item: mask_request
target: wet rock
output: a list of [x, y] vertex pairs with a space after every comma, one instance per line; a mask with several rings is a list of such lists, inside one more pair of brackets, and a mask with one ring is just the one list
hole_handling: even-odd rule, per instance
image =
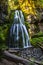
[[28, 49], [25, 49], [20, 51], [19, 53], [21, 57], [28, 59], [28, 58], [33, 57], [38, 60], [39, 59], [41, 59], [41, 57], [43, 54], [40, 48], [32, 48]]
[[33, 55], [32, 53], [33, 57], [38, 58], [40, 58], [42, 56], [42, 52], [40, 48], [34, 48], [33, 51]]

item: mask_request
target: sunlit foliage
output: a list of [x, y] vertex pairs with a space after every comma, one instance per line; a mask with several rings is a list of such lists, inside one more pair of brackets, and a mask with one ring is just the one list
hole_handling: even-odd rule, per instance
[[26, 1], [22, 0], [8, 0], [9, 9], [12, 10], [21, 9], [24, 13], [29, 14], [36, 14], [35, 8], [34, 1], [30, 0], [24, 0]]
[[36, 12], [35, 13], [35, 8], [34, 1], [31, 0], [31, 1], [26, 0], [20, 7], [22, 11], [26, 13], [27, 14], [35, 14]]
[[8, 0], [8, 3], [9, 7], [8, 5], [9, 9], [13, 10], [17, 9], [18, 5], [18, 2], [15, 0]]

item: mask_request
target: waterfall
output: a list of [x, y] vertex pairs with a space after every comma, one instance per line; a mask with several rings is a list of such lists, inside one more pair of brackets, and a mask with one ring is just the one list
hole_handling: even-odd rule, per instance
[[[14, 23], [12, 25], [10, 30], [10, 37], [11, 37], [11, 41], [10, 44], [11, 44], [12, 41], [14, 42], [12, 44], [15, 49], [16, 47], [19, 48], [19, 45], [22, 45], [22, 47], [20, 46], [21, 48], [27, 48], [27, 47], [31, 47], [30, 40], [29, 40], [29, 35], [28, 35], [27, 29], [26, 29], [26, 26], [24, 25], [24, 17], [23, 14], [21, 10], [18, 11], [18, 10], [16, 10], [14, 15]], [[19, 42], [19, 41], [21, 41]], [[14, 41], [13, 40], [14, 40]], [[20, 42], [21, 42], [21, 43]]]

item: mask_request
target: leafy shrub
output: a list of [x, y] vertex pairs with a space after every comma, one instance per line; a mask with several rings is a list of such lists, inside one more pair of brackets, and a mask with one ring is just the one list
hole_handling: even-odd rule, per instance
[[37, 37], [39, 38], [34, 38], [30, 39], [30, 41], [32, 45], [37, 47], [37, 46], [41, 44], [42, 45], [41, 43], [43, 43], [43, 37]]

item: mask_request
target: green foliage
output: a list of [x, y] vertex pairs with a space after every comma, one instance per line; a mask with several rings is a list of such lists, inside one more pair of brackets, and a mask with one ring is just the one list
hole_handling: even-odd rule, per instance
[[[34, 0], [36, 6], [38, 7], [42, 7], [43, 9], [43, 0]], [[37, 1], [37, 5], [36, 3]]]
[[34, 38], [43, 37], [43, 32], [39, 32], [37, 33], [32, 36], [32, 38]]
[[14, 4], [18, 6], [19, 3], [18, 0], [14, 0]]
[[30, 24], [27, 22], [25, 22], [25, 27], [26, 25], [27, 31], [30, 27]]
[[39, 3], [42, 8], [43, 6], [43, 0], [39, 0]]
[[0, 26], [0, 59], [3, 57], [2, 52], [8, 48], [6, 45], [6, 39], [8, 35], [7, 36], [8, 32], [9, 26], [8, 24], [4, 24], [3, 26]]
[[2, 25], [4, 26], [0, 26], [0, 49], [3, 49], [3, 51], [6, 47], [6, 43], [5, 45], [7, 34], [8, 29], [7, 25]]
[[43, 43], [43, 37], [37, 37], [39, 38], [34, 38], [30, 39], [30, 41], [32, 45], [37, 47], [39, 43]]
[[14, 11], [16, 10], [12, 10], [10, 11], [9, 20], [10, 24], [12, 24], [14, 20]]

